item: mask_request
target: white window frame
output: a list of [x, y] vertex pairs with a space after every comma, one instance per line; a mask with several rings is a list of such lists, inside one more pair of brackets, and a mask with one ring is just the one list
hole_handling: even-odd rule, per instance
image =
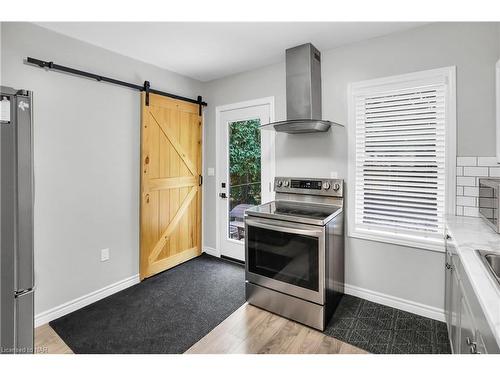
[[424, 236], [402, 234], [398, 235], [380, 230], [369, 230], [356, 228], [355, 223], [356, 146], [355, 95], [365, 90], [382, 89], [386, 86], [393, 88], [399, 86], [404, 87], [413, 81], [432, 80], [444, 79], [447, 83], [446, 106], [445, 151], [446, 155], [445, 170], [445, 215], [454, 215], [456, 203], [456, 66], [441, 68], [351, 83], [348, 86], [348, 181], [347, 202], [347, 232], [349, 237], [359, 238], [369, 240], [400, 245], [432, 251], [444, 252], [444, 232], [442, 239], [428, 238]]

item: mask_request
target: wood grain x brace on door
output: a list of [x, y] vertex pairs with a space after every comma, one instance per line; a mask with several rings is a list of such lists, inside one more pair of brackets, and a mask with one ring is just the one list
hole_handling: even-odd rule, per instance
[[201, 254], [201, 202], [202, 122], [198, 105], [157, 95], [150, 94], [149, 106], [145, 106], [145, 98], [143, 93], [142, 98], [141, 144], [141, 183], [140, 250], [140, 274], [141, 280], [172, 267]]

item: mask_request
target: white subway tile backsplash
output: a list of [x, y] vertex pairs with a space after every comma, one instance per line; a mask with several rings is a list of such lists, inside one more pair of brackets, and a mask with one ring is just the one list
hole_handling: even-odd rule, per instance
[[477, 165], [480, 166], [486, 166], [490, 167], [499, 166], [499, 165], [497, 162], [497, 158], [495, 157], [477, 157]]
[[460, 195], [462, 195], [474, 197], [478, 197], [479, 195], [479, 187], [463, 187], [463, 194]]
[[477, 164], [477, 157], [457, 157], [457, 166], [476, 166]]
[[463, 210], [463, 216], [479, 217], [479, 209], [476, 207], [464, 207]]
[[487, 167], [463, 167], [463, 175], [466, 176], [483, 177], [487, 177], [489, 174], [489, 168]]
[[489, 176], [492, 177], [500, 177], [500, 167], [490, 167], [489, 170]]
[[[456, 182], [456, 216], [479, 216], [478, 206], [479, 204], [479, 179], [486, 177], [500, 178], [500, 163], [497, 163], [496, 157], [475, 157], [470, 156], [466, 157], [457, 157]], [[481, 200], [486, 205], [490, 202]]]
[[472, 177], [458, 176], [457, 179], [457, 185], [462, 186], [476, 186], [476, 177]]
[[458, 205], [472, 207], [476, 207], [477, 205], [477, 198], [475, 197], [457, 196], [456, 199], [456, 204]]

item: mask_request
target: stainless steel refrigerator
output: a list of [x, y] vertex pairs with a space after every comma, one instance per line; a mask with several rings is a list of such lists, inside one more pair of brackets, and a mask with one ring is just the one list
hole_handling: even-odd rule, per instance
[[34, 288], [33, 255], [33, 214], [34, 196], [32, 118], [32, 92], [25, 90], [16, 90], [11, 88], [0, 86], [0, 160], [1, 174], [0, 199], [1, 215], [0, 224], [1, 228], [0, 287], [1, 292], [0, 307], [0, 352], [5, 353], [32, 353], [34, 346]]

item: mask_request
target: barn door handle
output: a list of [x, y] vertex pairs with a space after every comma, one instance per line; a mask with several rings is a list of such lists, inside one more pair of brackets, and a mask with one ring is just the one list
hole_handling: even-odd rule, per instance
[[199, 185], [200, 187], [203, 183], [203, 176], [201, 175], [199, 175]]

